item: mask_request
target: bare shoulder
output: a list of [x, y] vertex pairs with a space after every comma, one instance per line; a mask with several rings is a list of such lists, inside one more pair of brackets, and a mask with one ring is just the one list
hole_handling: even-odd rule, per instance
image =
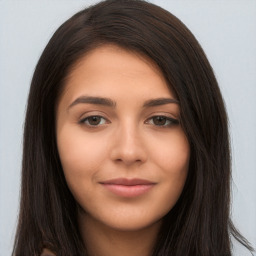
[[45, 248], [44, 249], [41, 255], [42, 256], [57, 256], [49, 250]]

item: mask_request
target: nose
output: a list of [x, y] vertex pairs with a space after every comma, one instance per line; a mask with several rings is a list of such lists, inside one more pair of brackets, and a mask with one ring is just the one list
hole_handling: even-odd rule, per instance
[[111, 159], [116, 162], [122, 163], [128, 166], [135, 164], [140, 164], [146, 162], [147, 158], [147, 154], [145, 146], [143, 143], [143, 141], [141, 133], [138, 128], [137, 128], [133, 125], [128, 125], [121, 127], [115, 132], [111, 152]]

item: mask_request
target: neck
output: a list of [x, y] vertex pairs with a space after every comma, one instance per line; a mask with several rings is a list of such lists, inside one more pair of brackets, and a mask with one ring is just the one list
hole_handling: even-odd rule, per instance
[[148, 256], [152, 255], [152, 251], [156, 241], [157, 237], [161, 224], [161, 222], [155, 223], [150, 226], [136, 231], [132, 230], [126, 231], [113, 229], [101, 223], [87, 215], [79, 216], [79, 221], [80, 231], [85, 245], [88, 252], [90, 256], [121, 256], [131, 256], [129, 255], [138, 256]]

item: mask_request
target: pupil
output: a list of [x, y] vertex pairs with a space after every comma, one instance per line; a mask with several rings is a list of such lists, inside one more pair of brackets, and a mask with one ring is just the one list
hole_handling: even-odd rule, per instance
[[154, 117], [153, 120], [155, 125], [164, 125], [166, 122], [166, 117], [162, 117], [161, 116], [157, 117]]
[[90, 117], [88, 120], [91, 125], [98, 125], [100, 122], [100, 117], [96, 116], [92, 116], [94, 117]]

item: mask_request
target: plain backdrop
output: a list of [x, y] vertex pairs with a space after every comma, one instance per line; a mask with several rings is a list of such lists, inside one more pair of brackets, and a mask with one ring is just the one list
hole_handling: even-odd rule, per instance
[[[245, 237], [256, 247], [256, 109], [256, 0], [152, 0], [150, 1], [167, 9], [183, 21], [198, 39], [205, 51], [212, 65], [225, 100], [229, 116], [232, 147], [233, 178], [232, 185], [232, 219]], [[11, 0], [0, 0], [0, 256], [7, 256], [11, 254], [17, 220], [20, 184], [20, 176], [22, 152], [22, 134], [26, 103], [29, 87], [34, 68], [43, 49], [53, 33], [65, 20], [80, 9], [96, 2], [92, 0], [88, 1], [74, 0], [43, 0], [39, 1]], [[239, 256], [250, 255], [235, 242], [234, 255]]]

